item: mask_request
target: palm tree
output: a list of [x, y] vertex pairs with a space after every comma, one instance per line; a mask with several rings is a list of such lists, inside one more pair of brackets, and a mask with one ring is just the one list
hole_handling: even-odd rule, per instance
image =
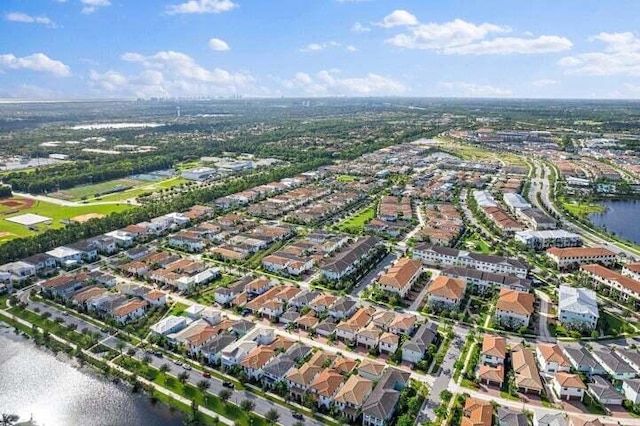
[[2, 413], [0, 422], [0, 426], [12, 426], [17, 423], [19, 419], [19, 415], [7, 413]]
[[279, 420], [280, 416], [277, 410], [272, 408], [265, 414], [265, 418], [269, 423], [274, 424]]
[[197, 384], [197, 386], [199, 390], [203, 396], [206, 402], [207, 395], [206, 391], [209, 389], [210, 385], [209, 381], [208, 381], [204, 379], [202, 380], [200, 380]]
[[124, 342], [120, 340], [118, 340], [118, 342], [116, 344], [116, 349], [122, 354], [124, 347], [126, 346]]
[[166, 362], [159, 367], [159, 371], [164, 375], [170, 371], [170, 367]]
[[241, 401], [240, 406], [243, 411], [248, 412], [252, 411], [255, 407], [255, 403], [252, 401], [248, 399], [245, 399]]
[[151, 356], [147, 354], [148, 355], [144, 355], [144, 357], [142, 359], [142, 363], [146, 365], [148, 365], [152, 360]]

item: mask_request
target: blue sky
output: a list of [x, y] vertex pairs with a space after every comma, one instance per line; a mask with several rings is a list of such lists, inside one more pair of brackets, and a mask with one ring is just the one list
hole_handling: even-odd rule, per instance
[[640, 2], [632, 0], [535, 0], [441, 0], [3, 0], [0, 4], [0, 98], [55, 99], [80, 98], [196, 97], [240, 95], [247, 96], [448, 96], [568, 98], [640, 98], [640, 36], [635, 33], [640, 20]]

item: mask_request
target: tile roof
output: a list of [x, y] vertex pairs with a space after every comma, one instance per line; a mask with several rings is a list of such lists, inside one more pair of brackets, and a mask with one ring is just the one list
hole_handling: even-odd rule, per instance
[[537, 343], [537, 349], [540, 353], [546, 362], [552, 362], [556, 363], [560, 366], [565, 367], [570, 367], [571, 364], [560, 348], [557, 344], [545, 343]]
[[557, 372], [554, 377], [554, 379], [561, 387], [566, 388], [573, 388], [586, 389], [586, 386], [582, 380], [579, 375], [563, 372]]
[[544, 388], [539, 373], [538, 368], [533, 353], [528, 349], [521, 345], [518, 345], [512, 349], [511, 354], [512, 365], [515, 376], [515, 380], [517, 387], [521, 387], [533, 390], [540, 391]]
[[361, 406], [373, 388], [374, 382], [370, 380], [357, 375], [351, 375], [335, 395], [334, 400], [339, 403], [350, 404], [357, 407]]
[[466, 283], [463, 279], [458, 279], [442, 276], [438, 276], [430, 285], [427, 291], [429, 295], [437, 296], [450, 299], [462, 299], [466, 287]]
[[504, 359], [506, 356], [506, 339], [503, 337], [485, 334], [483, 341], [482, 350], [481, 354], [484, 355], [491, 356]]
[[500, 291], [499, 298], [495, 307], [499, 310], [511, 312], [521, 315], [531, 316], [534, 311], [534, 306], [535, 296], [530, 293], [524, 293], [519, 291], [502, 288]]
[[422, 268], [422, 264], [420, 260], [415, 260], [408, 258], [403, 258], [399, 260], [383, 275], [378, 280], [379, 284], [394, 288], [401, 289], [407, 286], [411, 278]]
[[461, 424], [461, 426], [492, 426], [493, 407], [490, 402], [469, 397], [465, 402]]

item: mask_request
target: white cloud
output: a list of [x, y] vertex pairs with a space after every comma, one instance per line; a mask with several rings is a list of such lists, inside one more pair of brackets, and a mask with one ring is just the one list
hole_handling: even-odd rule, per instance
[[402, 93], [406, 90], [404, 85], [394, 80], [374, 73], [370, 73], [363, 77], [356, 77], [342, 78], [337, 71], [332, 71], [323, 70], [312, 76], [308, 73], [300, 72], [296, 73], [291, 79], [284, 82], [284, 87], [289, 90], [292, 94], [297, 95], [303, 94], [313, 96], [360, 96], [383, 95], [396, 95]]
[[86, 14], [90, 14], [94, 12], [100, 8], [105, 7], [111, 6], [110, 0], [81, 0], [82, 5], [83, 3], [83, 8], [80, 13]]
[[51, 28], [57, 28], [56, 24], [49, 18], [45, 16], [35, 16], [29, 15], [25, 13], [19, 12], [10, 12], [5, 15], [5, 20], [12, 22], [27, 23], [31, 24], [32, 23], [37, 24], [44, 25]]
[[346, 51], [350, 52], [354, 52], [358, 49], [351, 45], [344, 45], [341, 43], [334, 41], [327, 41], [329, 42], [315, 43], [311, 43], [299, 49], [300, 52], [305, 53], [309, 53], [320, 52], [330, 48], [341, 48], [343, 47]]
[[239, 93], [245, 95], [262, 96], [270, 94], [269, 90], [256, 84], [256, 78], [247, 73], [239, 72], [232, 72], [219, 68], [206, 68], [200, 65], [191, 57], [181, 52], [169, 51], [161, 51], [151, 55], [145, 55], [135, 52], [129, 52], [122, 55], [121, 60], [139, 65], [142, 69], [137, 73], [125, 74], [115, 70], [111, 70], [101, 73], [95, 70], [91, 72], [89, 84], [95, 94], [99, 96], [122, 97], [177, 97], [226, 96]]
[[230, 49], [229, 44], [224, 41], [218, 38], [211, 38], [208, 43], [209, 48], [214, 51], [229, 51]]
[[401, 26], [414, 26], [419, 24], [418, 19], [414, 15], [407, 11], [402, 9], [398, 9], [383, 18], [382, 22], [376, 24], [384, 28], [391, 28]]
[[512, 90], [501, 88], [490, 85], [483, 85], [467, 82], [456, 81], [452, 82], [443, 82], [439, 85], [446, 90], [450, 94], [454, 96], [469, 97], [507, 97], [512, 95]]
[[190, 0], [183, 3], [167, 6], [166, 10], [168, 14], [194, 14], [217, 13], [227, 12], [237, 7], [237, 4], [230, 0]]
[[436, 23], [423, 24], [413, 28], [407, 33], [399, 34], [385, 41], [395, 46], [410, 49], [419, 49], [442, 50], [467, 45], [481, 40], [491, 33], [503, 33], [511, 30], [507, 27], [486, 23], [477, 25], [460, 19], [456, 19], [442, 24]]
[[561, 58], [558, 63], [561, 67], [565, 68], [566, 74], [574, 74], [596, 76], [611, 76], [615, 75], [632, 76], [640, 76], [640, 39], [630, 32], [616, 33], [610, 33], [602, 32], [589, 40], [604, 43], [604, 50], [597, 52], [589, 52]]
[[458, 46], [449, 47], [442, 50], [442, 53], [449, 54], [472, 54], [476, 55], [495, 54], [533, 54], [559, 52], [569, 50], [573, 45], [571, 41], [564, 37], [543, 35], [536, 38], [501, 37], [469, 44]]
[[559, 81], [552, 79], [537, 79], [539, 80], [535, 80], [531, 81], [531, 85], [535, 86], [536, 87], [542, 87], [555, 85], [559, 84]]
[[357, 22], [352, 26], [351, 30], [354, 32], [359, 33], [365, 33], [371, 31], [371, 28], [360, 23], [361, 22]]
[[37, 53], [23, 57], [17, 57], [10, 53], [8, 54], [0, 54], [0, 69], [4, 68], [13, 69], [26, 69], [34, 71], [50, 73], [59, 77], [65, 77], [71, 75], [70, 68], [65, 64], [59, 61], [51, 59], [46, 55], [42, 53]]

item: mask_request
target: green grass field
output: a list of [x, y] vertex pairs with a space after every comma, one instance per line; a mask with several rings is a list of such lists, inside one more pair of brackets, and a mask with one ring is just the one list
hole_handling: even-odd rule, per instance
[[[55, 229], [65, 226], [61, 220], [68, 219], [80, 215], [91, 213], [107, 215], [113, 212], [118, 212], [126, 210], [132, 207], [125, 204], [114, 204], [87, 206], [69, 207], [36, 200], [30, 208], [4, 216], [4, 212], [14, 210], [0, 204], [0, 243], [16, 238], [35, 235], [48, 229]], [[52, 223], [49, 225], [43, 223], [36, 225], [39, 231], [33, 231], [22, 225], [7, 221], [6, 218], [22, 215], [22, 214], [32, 213], [48, 217], [52, 219]]]
[[122, 201], [133, 198], [145, 193], [150, 193], [180, 185], [189, 181], [181, 177], [174, 177], [172, 178], [157, 182], [146, 182], [131, 189], [123, 192], [115, 193], [89, 200], [91, 201]]
[[585, 218], [590, 214], [595, 213], [599, 213], [604, 211], [604, 207], [600, 205], [594, 204], [580, 203], [576, 201], [571, 201], [564, 199], [559, 199], [565, 209], [570, 213], [578, 217]]
[[342, 222], [338, 226], [338, 230], [351, 233], [360, 233], [364, 228], [367, 222], [375, 217], [376, 212], [376, 208], [375, 203], [367, 208], [361, 211], [357, 214], [348, 218]]
[[90, 185], [84, 185], [60, 191], [50, 194], [51, 197], [67, 200], [77, 201], [77, 200], [94, 198], [96, 193], [112, 190], [118, 187], [134, 187], [145, 183], [144, 182], [131, 179], [118, 179], [114, 180], [108, 181]]
[[337, 181], [346, 183], [351, 182], [357, 181], [358, 180], [356, 177], [348, 175], [341, 175], [336, 178]]

